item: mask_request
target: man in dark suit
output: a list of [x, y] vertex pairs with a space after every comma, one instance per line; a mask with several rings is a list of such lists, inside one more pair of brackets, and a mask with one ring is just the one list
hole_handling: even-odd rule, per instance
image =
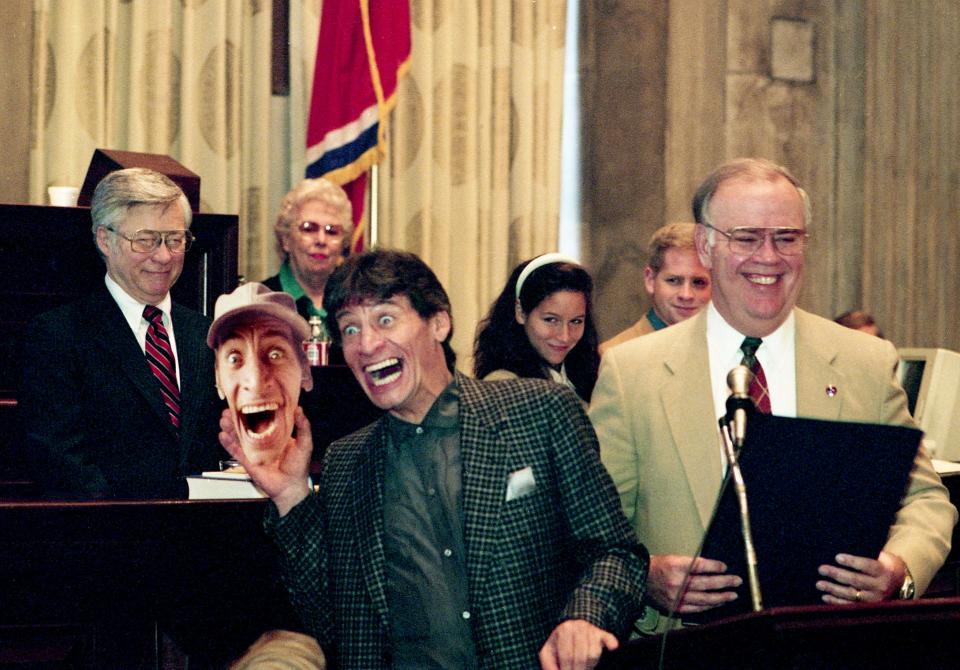
[[[648, 557], [622, 516], [613, 486], [598, 459], [596, 439], [576, 396], [568, 389], [537, 379], [477, 382], [455, 372], [449, 299], [431, 270], [415, 255], [393, 251], [374, 251], [351, 257], [331, 276], [323, 302], [332, 331], [343, 346], [346, 361], [374, 404], [388, 412], [381, 420], [333, 444], [327, 454], [314, 496], [306, 479], [311, 447], [307, 422], [301, 410], [296, 416], [298, 439], [280, 461], [270, 466], [244, 465], [273, 500], [266, 524], [280, 546], [287, 588], [305, 624], [339, 668], [536, 668], [590, 668], [604, 649], [614, 649], [640, 611]], [[221, 419], [221, 440], [236, 458], [243, 459], [228, 413]]]
[[222, 405], [214, 388], [214, 359], [204, 340], [210, 323], [207, 317], [171, 302], [170, 289], [182, 271], [184, 255], [192, 240], [189, 230], [192, 215], [185, 195], [169, 178], [150, 170], [134, 168], [109, 173], [96, 188], [91, 207], [93, 239], [107, 267], [104, 285], [77, 302], [43, 314], [31, 324], [24, 340], [22, 380], [19, 399], [25, 449], [48, 496], [95, 499], [106, 498], [169, 498], [186, 496], [185, 475], [215, 468], [223, 453], [216, 440], [217, 422]]

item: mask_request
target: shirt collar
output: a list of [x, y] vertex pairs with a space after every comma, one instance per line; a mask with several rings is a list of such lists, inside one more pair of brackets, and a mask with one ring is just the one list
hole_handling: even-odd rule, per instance
[[[738, 331], [725, 320], [711, 301], [707, 308], [707, 335], [711, 356], [716, 352], [722, 361], [732, 361], [731, 367], [739, 363], [742, 356], [740, 346], [746, 336]], [[762, 343], [757, 351], [757, 356], [765, 367], [767, 360], [781, 360], [789, 352], [793, 351], [795, 336], [795, 314], [792, 309], [784, 322], [773, 332], [762, 338]]]
[[420, 424], [413, 424], [400, 419], [387, 411], [386, 416], [391, 430], [403, 435], [417, 427], [432, 428], [448, 428], [455, 427], [459, 420], [459, 410], [460, 390], [455, 376], [437, 398]]
[[318, 316], [325, 318], [326, 314], [322, 307], [317, 308], [297, 280], [290, 265], [289, 260], [285, 260], [281, 266], [278, 275], [282, 291], [292, 296], [297, 303], [302, 299], [306, 299], [308, 308], [308, 314]]
[[288, 260], [282, 263], [279, 272], [279, 279], [282, 290], [290, 295], [296, 300], [298, 300], [306, 295], [304, 291], [294, 276], [292, 269]]
[[565, 362], [562, 362], [559, 371], [553, 367], [548, 365], [544, 367], [551, 380], [558, 383], [565, 385], [576, 391], [576, 388], [574, 384], [567, 375], [565, 367]]
[[[786, 320], [774, 331], [762, 339], [762, 343], [757, 351], [756, 356], [764, 370], [770, 392], [772, 413], [781, 416], [796, 416], [796, 377], [795, 334], [796, 324], [795, 311], [791, 310]], [[725, 413], [725, 401], [729, 393], [726, 382], [727, 373], [740, 363], [743, 355], [740, 346], [745, 336], [727, 323], [711, 301], [706, 310], [707, 342], [712, 391], [718, 418]]]
[[[107, 274], [105, 274], [105, 284], [107, 289], [120, 309], [125, 319], [133, 331], [137, 332], [143, 318], [143, 311], [145, 304], [134, 299]], [[169, 293], [155, 306], [163, 312], [166, 324], [172, 323], [171, 318], [172, 299]]]
[[655, 330], [661, 330], [669, 326], [663, 321], [656, 313], [653, 307], [650, 307], [647, 313], [647, 318]]

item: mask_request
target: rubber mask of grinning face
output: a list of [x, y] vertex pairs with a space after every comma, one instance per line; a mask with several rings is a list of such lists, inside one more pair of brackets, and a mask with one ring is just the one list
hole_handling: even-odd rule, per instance
[[302, 380], [302, 373], [297, 344], [286, 324], [268, 317], [232, 329], [217, 348], [216, 375], [218, 388], [227, 401], [232, 413], [236, 434], [247, 459], [258, 465], [267, 464], [277, 461], [290, 443], [294, 425], [294, 413], [298, 403]]
[[247, 459], [258, 466], [278, 461], [292, 442], [295, 410], [298, 404], [301, 389], [312, 389], [312, 375], [301, 344], [309, 335], [309, 326], [296, 311], [292, 297], [282, 292], [274, 292], [260, 284], [251, 283], [240, 286], [234, 291], [217, 299], [215, 317], [206, 341], [216, 352], [216, 384], [221, 397], [227, 400], [238, 440]]

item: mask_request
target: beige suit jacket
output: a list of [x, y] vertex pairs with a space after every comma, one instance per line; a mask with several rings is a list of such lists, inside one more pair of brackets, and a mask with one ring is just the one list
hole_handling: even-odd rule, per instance
[[[706, 334], [706, 309], [698, 315], [662, 331], [635, 339], [605, 352], [589, 412], [601, 445], [601, 457], [616, 485], [626, 515], [651, 554], [694, 554], [708, 523], [722, 479], [721, 453], [710, 381]], [[797, 416], [824, 419], [913, 426], [905, 395], [896, 380], [897, 350], [888, 342], [847, 329], [796, 308]], [[947, 556], [957, 512], [925, 452], [921, 450], [885, 549], [903, 558], [914, 578], [918, 595], [924, 591]], [[824, 391], [831, 384], [838, 392], [831, 397]]]
[[601, 356], [609, 349], [617, 345], [638, 337], [649, 334], [657, 331], [646, 314], [642, 318], [629, 327], [608, 340], [599, 345], [598, 351]]

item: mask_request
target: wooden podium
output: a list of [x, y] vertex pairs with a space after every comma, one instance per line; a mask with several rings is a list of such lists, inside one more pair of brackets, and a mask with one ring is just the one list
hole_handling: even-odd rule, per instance
[[[221, 670], [264, 631], [276, 628], [296, 628], [300, 625], [280, 581], [275, 548], [262, 529], [265, 501], [210, 501], [160, 500], [147, 502], [0, 502], [0, 657], [0, 669], [97, 670], [108, 668], [139, 670], [188, 667], [192, 670]], [[181, 654], [188, 655], [188, 664], [178, 663]]]
[[914, 668], [933, 669], [960, 667], [960, 598], [950, 598], [842, 606], [783, 607], [738, 616], [708, 624], [676, 630], [667, 634], [665, 644], [662, 636], [635, 640], [604, 656], [597, 670], [683, 669], [738, 670], [772, 669], [875, 670]]

